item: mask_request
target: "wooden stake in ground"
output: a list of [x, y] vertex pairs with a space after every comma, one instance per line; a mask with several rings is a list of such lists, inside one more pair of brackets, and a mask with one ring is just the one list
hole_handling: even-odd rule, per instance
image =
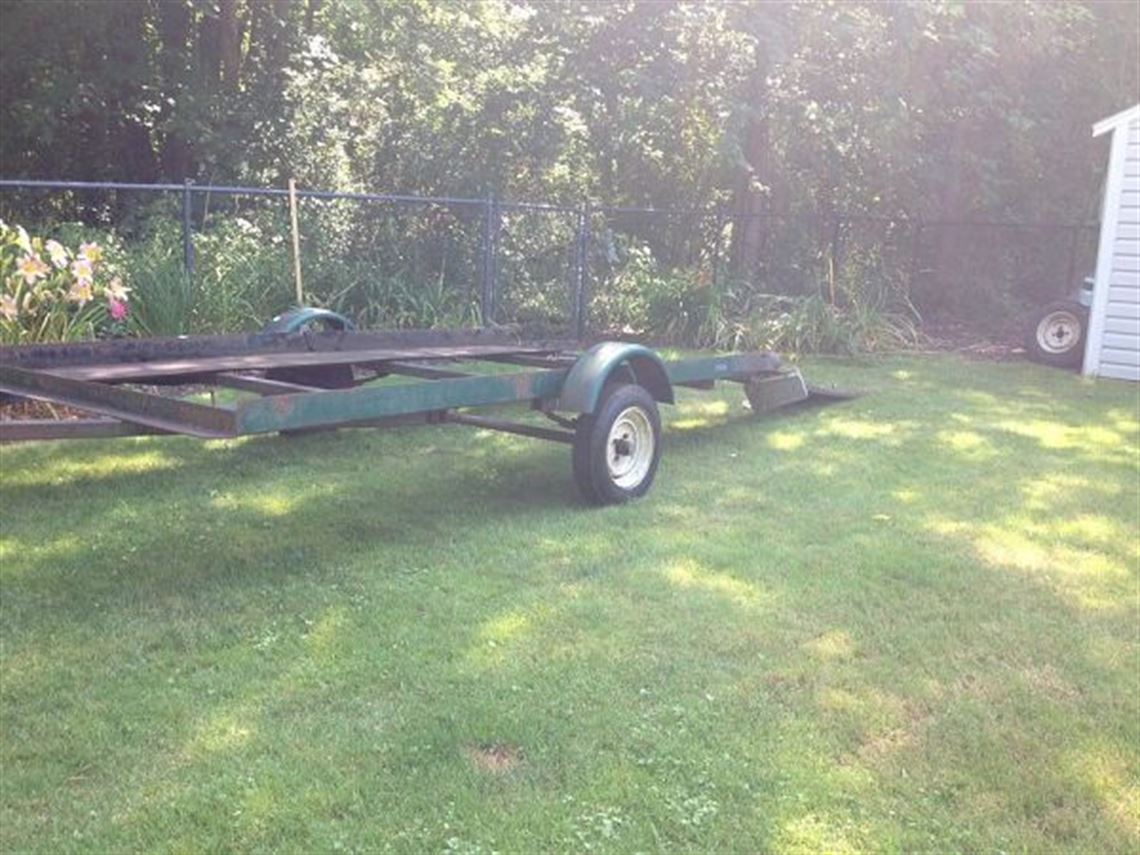
[[292, 238], [294, 275], [295, 273], [296, 302], [297, 306], [304, 306], [300, 255], [297, 198], [295, 180], [291, 177], [288, 183]]

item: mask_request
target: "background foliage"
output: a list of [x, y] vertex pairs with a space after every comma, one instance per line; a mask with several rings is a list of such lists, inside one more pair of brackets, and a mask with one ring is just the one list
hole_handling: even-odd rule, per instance
[[[590, 261], [596, 312], [622, 307], [635, 313], [595, 316], [605, 326], [636, 326], [648, 316], [668, 316], [656, 333], [699, 340], [735, 336], [773, 322], [769, 294], [795, 298], [801, 315], [881, 305], [908, 318], [953, 317], [988, 325], [1070, 286], [1065, 251], [1088, 262], [1089, 235], [1051, 232], [1052, 224], [1095, 220], [1105, 145], [1089, 137], [1089, 124], [1138, 100], [1138, 12], [1125, 3], [802, 3], [766, 4], [377, 0], [163, 0], [69, 4], [13, 0], [0, 7], [0, 173], [7, 177], [282, 185], [290, 176], [309, 187], [670, 208], [691, 211], [687, 217], [611, 216], [595, 224]], [[471, 318], [477, 273], [478, 211], [307, 205], [304, 227], [317, 296], [381, 323], [433, 323]], [[238, 202], [195, 207], [196, 225], [235, 259], [260, 254], [277, 260], [227, 269], [221, 256], [205, 275], [241, 291], [180, 316], [179, 324], [211, 329], [272, 311], [288, 298], [283, 257], [281, 211]], [[562, 313], [573, 225], [550, 215], [529, 214], [503, 223], [502, 305], [529, 320]], [[7, 218], [102, 223], [133, 239], [155, 241], [155, 207], [138, 194], [6, 194], [2, 198]], [[633, 302], [613, 295], [624, 279], [646, 283]], [[1042, 225], [1019, 233], [983, 225], [1010, 221]], [[917, 222], [961, 224], [898, 229]]]

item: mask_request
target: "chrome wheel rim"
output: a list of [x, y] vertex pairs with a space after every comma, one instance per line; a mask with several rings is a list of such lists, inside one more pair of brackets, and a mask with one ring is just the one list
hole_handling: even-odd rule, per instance
[[614, 484], [623, 489], [634, 489], [648, 476], [654, 455], [655, 439], [651, 422], [647, 413], [639, 406], [631, 406], [622, 411], [611, 426], [606, 443], [606, 458], [608, 474]]
[[1070, 351], [1079, 341], [1081, 334], [1081, 324], [1079, 318], [1071, 312], [1060, 310], [1048, 314], [1042, 318], [1037, 327], [1036, 336], [1037, 343], [1041, 350], [1053, 354], [1061, 354]]

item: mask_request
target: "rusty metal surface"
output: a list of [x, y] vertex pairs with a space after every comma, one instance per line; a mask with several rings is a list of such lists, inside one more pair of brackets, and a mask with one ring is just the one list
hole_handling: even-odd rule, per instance
[[381, 374], [392, 374], [416, 377], [423, 379], [445, 379], [472, 376], [471, 373], [448, 368], [443, 368], [430, 363], [418, 362], [388, 361], [368, 366], [376, 368]]
[[211, 376], [212, 382], [218, 386], [265, 395], [288, 394], [316, 391], [320, 388], [255, 376], [222, 372]]
[[792, 368], [781, 372], [767, 375], [759, 375], [751, 378], [744, 384], [747, 397], [752, 411], [758, 414], [771, 411], [781, 407], [807, 400], [810, 393], [802, 376], [797, 369]]
[[0, 365], [0, 391], [22, 397], [43, 400], [149, 427], [206, 438], [221, 438], [236, 436], [234, 415], [232, 411], [168, 397], [117, 387]]
[[102, 364], [116, 364], [176, 360], [186, 360], [255, 354], [324, 352], [494, 345], [508, 349], [529, 349], [552, 350], [575, 348], [575, 343], [562, 340], [527, 339], [517, 330], [509, 327], [489, 329], [298, 332], [290, 334], [270, 334], [161, 337], [0, 347], [0, 364], [33, 369]]
[[[59, 365], [33, 370], [0, 361], [0, 393], [54, 402], [109, 418], [84, 420], [72, 424], [3, 426], [0, 440], [117, 436], [141, 433], [180, 433], [207, 438], [274, 432], [292, 433], [338, 427], [415, 422], [451, 421], [561, 442], [571, 441], [572, 433], [451, 411], [460, 408], [527, 402], [545, 410], [590, 411], [568, 404], [567, 390], [576, 375], [582, 393], [598, 393], [613, 370], [625, 371], [625, 380], [649, 385], [646, 366], [658, 372], [664, 388], [654, 395], [665, 401], [672, 398], [670, 383], [708, 388], [720, 379], [746, 383], [755, 410], [763, 410], [805, 399], [808, 391], [796, 370], [781, 370], [779, 357], [768, 352], [686, 358], [663, 363], [654, 352], [636, 345], [616, 344], [595, 348], [571, 364], [565, 350], [545, 344], [442, 344], [338, 349], [330, 345], [321, 349], [285, 349], [250, 351], [249, 338], [242, 338], [244, 351], [171, 359]], [[214, 407], [115, 385], [132, 382], [169, 383], [190, 378], [256, 393], [265, 397], [241, 401], [234, 408]], [[466, 374], [445, 364], [453, 360], [494, 360], [546, 367], [508, 374]], [[373, 371], [380, 375], [403, 374], [422, 380], [396, 385], [356, 385]], [[334, 338], [375, 341], [371, 334], [333, 334]], [[108, 354], [102, 343], [90, 343], [84, 352]], [[211, 349], [234, 338], [209, 337]], [[155, 352], [144, 348], [133, 354]]]
[[340, 423], [466, 407], [483, 406], [557, 397], [567, 372], [560, 370], [451, 378], [388, 386], [365, 386], [348, 390], [332, 390], [314, 393], [273, 396], [239, 403], [235, 412], [237, 430], [241, 433], [261, 433], [333, 425]]
[[444, 421], [452, 422], [491, 430], [568, 444], [573, 444], [575, 434], [567, 430], [560, 430], [464, 413], [448, 413]]
[[0, 443], [73, 439], [93, 439], [160, 434], [166, 432], [153, 428], [129, 424], [115, 419], [103, 418], [101, 419], [38, 419], [0, 420]]
[[218, 372], [227, 372], [357, 364], [374, 364], [388, 361], [473, 358], [519, 352], [542, 353], [542, 348], [490, 345], [467, 345], [467, 346], [303, 352], [256, 353], [118, 364], [89, 364], [41, 369], [44, 373], [79, 380], [96, 380], [105, 382], [146, 381], [159, 378], [189, 375], [200, 376]]

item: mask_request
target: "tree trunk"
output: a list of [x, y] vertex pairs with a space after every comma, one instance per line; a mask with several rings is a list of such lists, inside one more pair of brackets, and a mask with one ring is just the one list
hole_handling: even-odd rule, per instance
[[[185, 98], [190, 89], [190, 82], [187, 70], [190, 66], [189, 39], [193, 18], [192, 10], [186, 4], [155, 1], [153, 5], [157, 31], [161, 47], [158, 59], [163, 91], [179, 93], [176, 97]], [[177, 101], [172, 105], [164, 100], [159, 117], [159, 128], [166, 126], [161, 133], [159, 156], [162, 172], [168, 179], [180, 181], [192, 175], [192, 153], [189, 145], [179, 132], [169, 130], [174, 110], [185, 107]]]
[[222, 78], [224, 85], [231, 91], [237, 91], [240, 71], [241, 52], [240, 54], [241, 36], [240, 22], [237, 13], [237, 0], [220, 0], [219, 9], [219, 42]]
[[730, 268], [734, 275], [753, 280], [761, 263], [767, 224], [763, 218], [757, 216], [768, 211], [766, 194], [770, 186], [770, 137], [768, 116], [764, 113], [750, 119], [745, 133], [743, 150], [744, 161], [735, 180], [732, 211], [734, 218], [731, 231]]

